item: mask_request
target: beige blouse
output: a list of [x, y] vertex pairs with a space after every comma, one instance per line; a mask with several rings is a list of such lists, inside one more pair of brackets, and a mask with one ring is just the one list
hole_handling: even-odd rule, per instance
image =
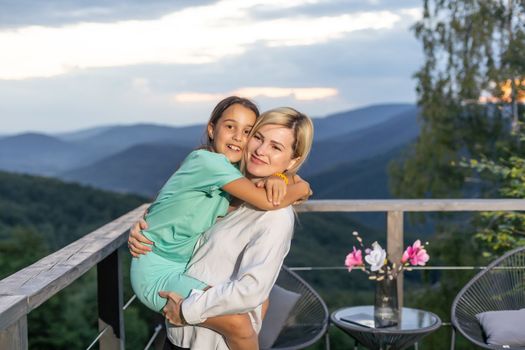
[[[291, 207], [270, 211], [261, 211], [247, 205], [243, 205], [216, 224], [201, 237], [187, 269], [187, 274], [204, 282], [213, 287], [204, 292], [196, 291], [183, 302], [182, 309], [186, 321], [191, 324], [198, 324], [210, 317], [226, 314], [249, 312], [255, 331], [259, 331], [262, 323], [260, 306], [266, 300], [277, 277], [283, 261], [289, 250], [294, 227], [294, 213]], [[176, 327], [168, 324], [168, 336], [172, 343], [178, 346], [199, 350], [228, 349], [221, 335], [208, 329], [197, 326]]]

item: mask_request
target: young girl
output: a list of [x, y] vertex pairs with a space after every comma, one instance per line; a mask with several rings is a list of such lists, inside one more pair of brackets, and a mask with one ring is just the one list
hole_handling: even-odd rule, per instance
[[[167, 301], [157, 294], [162, 290], [172, 291], [184, 297], [188, 296], [192, 289], [207, 289], [207, 284], [183, 274], [199, 236], [216, 222], [217, 217], [226, 215], [229, 204], [229, 194], [260, 209], [269, 210], [285, 207], [299, 199], [308, 196], [310, 191], [308, 184], [302, 181], [287, 187], [285, 196], [281, 199], [284, 192], [274, 182], [265, 189], [256, 187], [252, 182], [244, 177], [233, 163], [237, 163], [241, 159], [248, 135], [258, 115], [258, 110], [251, 101], [236, 97], [229, 97], [219, 103], [214, 109], [207, 127], [208, 141], [208, 149], [202, 149], [191, 152], [179, 168], [163, 187], [145, 217], [149, 228], [142, 233], [154, 243], [151, 253], [138, 259], [133, 259], [131, 267], [131, 284], [138, 298], [152, 310], [160, 312]], [[228, 328], [227, 316], [221, 316], [222, 323], [216, 324], [210, 319], [211, 327], [225, 336], [230, 349], [257, 349], [257, 337], [244, 337], [237, 334], [248, 332]], [[269, 196], [273, 202], [267, 201]]]

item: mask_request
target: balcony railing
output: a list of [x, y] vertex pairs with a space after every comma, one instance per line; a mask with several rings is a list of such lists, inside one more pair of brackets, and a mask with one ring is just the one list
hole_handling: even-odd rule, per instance
[[[100, 349], [124, 349], [125, 343], [124, 321], [123, 314], [124, 308], [121, 267], [118, 248], [126, 243], [130, 225], [137, 221], [147, 207], [145, 204], [94, 231], [56, 252], [0, 281], [0, 349], [11, 349], [15, 350], [28, 349], [27, 316], [30, 312], [66, 287], [95, 266], [97, 267], [99, 330], [101, 334], [98, 338]], [[402, 256], [403, 242], [403, 220], [405, 212], [463, 212], [486, 211], [525, 211], [525, 200], [510, 199], [450, 200], [312, 200], [296, 207], [297, 212], [384, 212], [387, 216], [387, 249], [391, 258], [398, 259]], [[401, 306], [403, 298], [402, 278], [398, 285]]]

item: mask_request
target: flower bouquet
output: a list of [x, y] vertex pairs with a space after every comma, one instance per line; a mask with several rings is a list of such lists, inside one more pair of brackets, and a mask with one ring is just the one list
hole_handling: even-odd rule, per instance
[[[405, 269], [410, 270], [410, 266], [423, 266], [428, 262], [429, 257], [424, 244], [417, 240], [405, 250], [399, 262], [394, 262], [389, 259], [385, 250], [381, 247], [377, 241], [372, 244], [372, 248], [365, 248], [362, 239], [357, 232], [352, 232], [359, 244], [360, 250], [354, 246], [352, 251], [346, 256], [345, 265], [350, 272], [357, 267], [369, 275], [369, 280], [377, 280], [374, 308], [374, 319], [376, 327], [386, 327], [398, 325], [399, 319], [399, 313], [397, 297], [397, 276]], [[363, 261], [363, 250], [365, 254]]]

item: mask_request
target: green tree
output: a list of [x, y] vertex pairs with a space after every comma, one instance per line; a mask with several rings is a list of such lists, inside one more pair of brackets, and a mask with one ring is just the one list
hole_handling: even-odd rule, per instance
[[17, 226], [13, 228], [5, 230], [9, 238], [0, 240], [0, 279], [2, 279], [14, 272], [27, 266], [50, 253], [50, 251], [45, 242], [42, 236], [38, 234], [35, 230], [26, 227]]
[[[53, 179], [0, 172], [0, 279], [5, 277], [33, 263], [96, 228], [135, 208], [147, 200], [137, 196], [112, 193], [73, 184], [67, 184]], [[29, 348], [34, 349], [71, 349], [86, 348], [98, 334], [97, 317], [96, 269], [92, 269], [65, 289], [32, 311], [28, 316]], [[126, 311], [127, 345], [132, 349], [144, 347], [152, 331], [148, 326], [151, 317], [138, 302]], [[123, 270], [126, 274], [129, 269], [129, 257], [126, 249]], [[129, 289], [129, 277], [125, 281]]]
[[[517, 178], [502, 178], [499, 173], [489, 171], [477, 172], [468, 167], [456, 166], [464, 159], [497, 160], [496, 164], [506, 168], [513, 174], [525, 152], [517, 134], [520, 123], [524, 118], [525, 86], [525, 3], [521, 0], [424, 0], [423, 5], [423, 18], [413, 26], [416, 37], [422, 44], [425, 62], [416, 74], [418, 103], [420, 110], [420, 136], [406, 151], [403, 158], [390, 165], [391, 187], [393, 195], [406, 198], [481, 197], [499, 196], [518, 197], [511, 194], [511, 189]], [[516, 236], [504, 236], [500, 234], [505, 225], [523, 223], [513, 214], [493, 213], [471, 218], [460, 215], [442, 215], [433, 222], [438, 235], [432, 239], [432, 263], [448, 265], [472, 265], [485, 264], [488, 257], [481, 254], [482, 246], [498, 237], [501, 241], [499, 247], [509, 246]], [[436, 283], [412, 299], [417, 305], [435, 312], [448, 321], [453, 298], [472, 274], [446, 271], [440, 274]], [[425, 348], [442, 349], [444, 334], [437, 334], [425, 340]], [[473, 348], [465, 340], [460, 338], [456, 348], [461, 349]], [[498, 161], [514, 158], [514, 164]], [[476, 234], [481, 240], [472, 239]]]
[[[485, 249], [484, 256], [491, 257], [495, 254], [499, 255], [504, 252], [515, 247], [525, 245], [525, 214], [518, 212], [512, 212], [502, 211], [500, 212], [490, 212], [482, 213], [476, 220], [476, 226], [479, 228], [476, 237], [482, 242]], [[496, 179], [499, 182], [498, 191], [503, 197], [525, 199], [525, 159], [522, 157], [511, 155], [507, 158], [501, 158], [496, 161], [485, 158], [478, 160], [473, 159], [468, 162], [464, 161], [462, 165], [476, 170], [481, 173], [485, 172]], [[525, 137], [522, 133], [521, 139], [522, 141]]]
[[[477, 0], [424, 0], [423, 18], [414, 27], [415, 35], [422, 43], [425, 59], [423, 66], [415, 75], [417, 82], [418, 103], [421, 109], [421, 135], [407, 152], [403, 160], [391, 164], [391, 184], [393, 192], [398, 196], [405, 197], [501, 196], [522, 199], [523, 192], [520, 188], [523, 184], [522, 169], [525, 153], [519, 128], [524, 118], [525, 84], [525, 2], [516, 0], [495, 1]], [[501, 252], [522, 242], [524, 219], [519, 213], [483, 213], [474, 219], [474, 226], [479, 227], [477, 236], [491, 252]], [[465, 159], [481, 159], [481, 162], [472, 161], [469, 167], [457, 167], [458, 162]], [[468, 168], [479, 170], [473, 174]]]
[[404, 158], [391, 165], [391, 185], [393, 193], [400, 197], [432, 197], [464, 195], [465, 191], [472, 191], [472, 186], [465, 186], [465, 170], [451, 165], [464, 157], [477, 158], [481, 155], [493, 159], [502, 153], [503, 149], [514, 143], [514, 152], [517, 146], [509, 130], [518, 128], [518, 120], [523, 119], [523, 106], [519, 102], [524, 97], [525, 81], [525, 61], [522, 54], [525, 50], [525, 2], [516, 0], [501, 1], [471, 0], [424, 0], [423, 17], [414, 27], [415, 35], [422, 43], [425, 60], [420, 70], [416, 73], [418, 102], [420, 109], [421, 135], [406, 153]]

